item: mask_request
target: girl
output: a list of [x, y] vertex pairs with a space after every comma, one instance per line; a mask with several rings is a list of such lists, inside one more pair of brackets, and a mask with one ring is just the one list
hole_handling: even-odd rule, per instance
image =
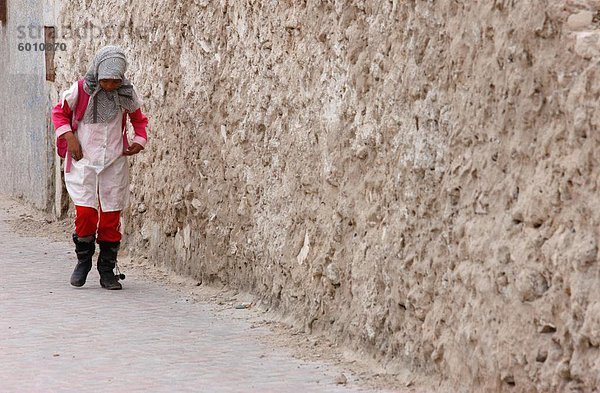
[[[75, 82], [70, 89], [62, 94], [60, 103], [53, 109], [53, 120], [57, 138], [64, 138], [68, 144], [65, 162], [65, 181], [67, 190], [76, 208], [75, 229], [73, 239], [78, 260], [70, 280], [71, 286], [82, 287], [92, 266], [92, 258], [95, 251], [95, 240], [99, 245], [100, 251], [97, 264], [101, 286], [108, 289], [122, 289], [117, 277], [114, 273], [121, 238], [120, 227], [120, 214], [126, 203], [129, 179], [127, 156], [135, 155], [144, 149], [147, 139], [146, 128], [148, 121], [140, 109], [141, 101], [131, 83], [124, 76], [127, 66], [125, 54], [119, 46], [106, 46], [98, 51], [82, 81]], [[129, 146], [125, 129], [125, 116], [129, 116], [135, 132], [133, 143]], [[82, 113], [80, 120], [75, 113]]]

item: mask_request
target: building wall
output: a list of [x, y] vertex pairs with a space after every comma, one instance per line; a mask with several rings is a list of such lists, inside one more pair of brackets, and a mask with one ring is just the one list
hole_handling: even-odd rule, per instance
[[0, 164], [3, 174], [0, 180], [0, 192], [22, 198], [39, 209], [50, 210], [54, 199], [54, 169], [53, 136], [48, 122], [52, 97], [52, 82], [46, 82], [45, 71], [45, 52], [34, 48], [19, 50], [19, 44], [38, 45], [44, 43], [43, 26], [53, 26], [56, 13], [54, 1], [20, 1], [8, 0], [8, 14], [7, 23], [0, 28], [0, 108], [0, 138], [4, 141], [0, 145]]
[[[598, 3], [594, 1], [551, 2], [368, 1], [142, 1], [66, 2], [62, 19], [75, 27], [90, 22], [106, 29], [94, 40], [74, 42], [61, 60], [58, 82], [65, 89], [102, 44], [120, 42], [131, 58], [130, 76], [145, 99], [145, 109], [151, 119], [150, 142], [144, 153], [132, 159], [132, 202], [127, 227], [132, 255], [211, 283], [221, 283], [251, 291], [309, 331], [325, 332], [339, 342], [381, 362], [391, 372], [405, 367], [466, 391], [592, 391], [600, 388], [600, 273], [598, 259], [599, 211], [599, 56]], [[109, 38], [109, 25], [133, 27], [120, 39]]]

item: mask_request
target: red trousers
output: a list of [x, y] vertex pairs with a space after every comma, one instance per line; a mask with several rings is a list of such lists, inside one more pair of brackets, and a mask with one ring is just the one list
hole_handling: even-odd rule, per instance
[[120, 211], [110, 212], [103, 212], [100, 206], [100, 212], [94, 208], [83, 206], [76, 206], [75, 231], [78, 237], [84, 237], [97, 234], [97, 240], [99, 241], [116, 242], [121, 240], [120, 225]]

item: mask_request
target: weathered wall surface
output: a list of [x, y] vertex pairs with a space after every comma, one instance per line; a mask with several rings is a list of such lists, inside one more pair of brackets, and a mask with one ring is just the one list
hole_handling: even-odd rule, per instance
[[[132, 56], [131, 76], [146, 100], [153, 140], [144, 153], [133, 159], [132, 206], [127, 228], [134, 253], [207, 282], [221, 282], [255, 292], [311, 330], [326, 331], [348, 345], [377, 357], [392, 370], [402, 365], [443, 378], [447, 385], [475, 391], [593, 391], [600, 388], [600, 266], [598, 261], [600, 141], [599, 81], [600, 39], [597, 1], [327, 1], [103, 1], [69, 1], [63, 9], [64, 20], [79, 27], [89, 15], [97, 25], [123, 24], [147, 29], [146, 37], [126, 36], [121, 42]], [[92, 42], [76, 42], [61, 62], [63, 87], [82, 71], [98, 46], [116, 41], [103, 37]]]
[[0, 26], [0, 140], [0, 169], [3, 173], [0, 177], [0, 192], [23, 198], [38, 208], [46, 210], [50, 209], [54, 196], [53, 181], [54, 141], [48, 121], [50, 110], [52, 83], [45, 80], [45, 53], [30, 47], [26, 50], [19, 50], [18, 44], [40, 45], [44, 43], [44, 33], [43, 26], [53, 26], [55, 17], [53, 0], [37, 1], [27, 0], [8, 1], [8, 12], [7, 23]]

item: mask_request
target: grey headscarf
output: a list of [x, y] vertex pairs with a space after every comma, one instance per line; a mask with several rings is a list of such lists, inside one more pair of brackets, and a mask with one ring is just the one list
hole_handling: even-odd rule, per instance
[[[129, 113], [134, 112], [141, 106], [141, 101], [138, 96], [129, 80], [124, 77], [125, 72], [127, 68], [127, 63], [125, 55], [122, 49], [117, 46], [105, 46], [98, 51], [87, 72], [84, 79], [84, 89], [90, 96], [90, 100], [83, 118], [84, 123], [106, 123], [111, 121], [124, 110]], [[99, 82], [102, 79], [122, 79], [122, 85], [117, 89], [111, 92], [107, 92], [101, 88]]]

